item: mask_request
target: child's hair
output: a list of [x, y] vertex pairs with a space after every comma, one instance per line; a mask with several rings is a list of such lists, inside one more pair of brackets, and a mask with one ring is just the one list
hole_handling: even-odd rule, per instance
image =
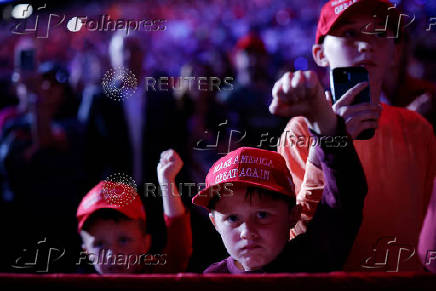
[[[89, 230], [95, 222], [99, 220], [103, 220], [107, 221], [109, 220], [118, 223], [122, 221], [131, 221], [133, 220], [120, 212], [113, 209], [98, 209], [98, 210], [91, 214], [88, 219], [84, 222], [82, 229], [82, 230], [89, 231]], [[137, 219], [138, 225], [143, 232], [146, 233], [146, 226], [144, 221], [140, 219]]]
[[[272, 191], [268, 190], [258, 187], [252, 186], [248, 186], [245, 195], [245, 199], [249, 199], [250, 203], [254, 194], [258, 195], [258, 196], [261, 200], [264, 196], [269, 197], [274, 200], [282, 200], [289, 204], [289, 209], [295, 208], [296, 204], [295, 198]], [[210, 210], [214, 210], [216, 206], [216, 203], [220, 200], [221, 196], [219, 195], [214, 195], [210, 200], [208, 207]]]

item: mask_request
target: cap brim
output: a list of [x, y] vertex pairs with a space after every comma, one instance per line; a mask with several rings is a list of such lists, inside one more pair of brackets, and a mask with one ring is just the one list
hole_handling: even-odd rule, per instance
[[[101, 205], [96, 207], [91, 211], [84, 214], [81, 214], [80, 220], [78, 222], [78, 232], [80, 233], [85, 223], [89, 218], [89, 217], [97, 211], [103, 209], [111, 209], [115, 210], [124, 215], [130, 219], [136, 219], [146, 221], [146, 216], [145, 211], [146, 210], [142, 209], [144, 211], [139, 214], [134, 214], [130, 211], [129, 210], [128, 206], [132, 206], [130, 205], [126, 205], [120, 206], [112, 204], [113, 205], [109, 204], [105, 205]], [[137, 196], [136, 195], [135, 200], [140, 198], [141, 197]], [[135, 201], [130, 202], [135, 204]], [[142, 204], [141, 205], [137, 207], [142, 207]]]
[[[236, 188], [244, 186], [252, 186], [279, 193], [291, 198], [295, 196], [295, 194], [281, 187], [271, 187], [263, 184], [250, 181], [227, 181], [226, 183], [222, 183], [210, 186], [204, 189], [192, 198], [192, 203], [210, 210], [208, 206], [211, 199], [218, 194], [219, 190], [212, 189], [218, 185], [231, 184], [231, 187], [236, 187]], [[223, 194], [222, 197], [228, 197], [233, 195], [233, 191], [228, 187], [226, 194]]]

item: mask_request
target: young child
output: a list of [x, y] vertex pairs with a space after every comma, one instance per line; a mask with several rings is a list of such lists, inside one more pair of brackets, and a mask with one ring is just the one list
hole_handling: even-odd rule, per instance
[[[346, 136], [344, 121], [337, 117], [323, 97], [304, 98], [303, 91], [292, 96], [280, 94], [280, 98], [274, 100], [269, 110], [288, 116], [302, 115], [306, 117], [314, 135], [320, 138], [320, 146], [312, 149], [312, 155], [319, 157], [326, 180], [326, 185], [323, 197], [313, 221], [306, 233], [289, 242], [289, 231], [298, 217], [298, 209], [295, 204], [294, 184], [283, 157], [278, 153], [256, 148], [242, 147], [228, 154], [213, 165], [206, 178], [206, 188], [198, 193], [193, 199], [193, 203], [209, 209], [211, 222], [220, 235], [230, 257], [207, 268], [203, 273], [283, 272], [316, 272], [341, 270], [361, 223], [363, 203], [367, 189], [364, 173], [351, 142], [343, 143], [343, 147], [332, 147], [328, 140], [334, 136]], [[312, 91], [319, 89], [308, 85], [305, 90]]]
[[[344, 270], [353, 271], [376, 270], [374, 271], [422, 270], [418, 257], [407, 253], [400, 254], [393, 249], [388, 259], [389, 249], [405, 245], [412, 249], [417, 246], [419, 232], [432, 191], [432, 185], [436, 172], [436, 144], [431, 125], [419, 115], [405, 109], [381, 104], [382, 84], [385, 75], [390, 73], [391, 64], [396, 54], [395, 40], [397, 39], [397, 30], [405, 23], [398, 23], [401, 18], [397, 9], [387, 0], [355, 0], [351, 1], [331, 0], [323, 6], [319, 19], [316, 37], [316, 42], [313, 46], [313, 58], [319, 66], [333, 69], [338, 67], [363, 66], [368, 70], [371, 99], [371, 104], [353, 104], [354, 97], [365, 88], [366, 84], [358, 84], [341, 97], [333, 106], [334, 111], [346, 121], [347, 132], [355, 139], [364, 129], [377, 128], [374, 137], [369, 140], [354, 140], [353, 142], [363, 166], [368, 183], [368, 195], [363, 212], [365, 217]], [[296, 137], [309, 138], [308, 124], [301, 116], [290, 120], [282, 136], [278, 150], [284, 157], [290, 169], [296, 185], [297, 204], [301, 205], [302, 219], [291, 232], [292, 237], [304, 232], [308, 222], [312, 219], [324, 188], [324, 179], [322, 171], [316, 163], [308, 158], [310, 153], [307, 147], [292, 144], [292, 138]], [[287, 74], [276, 83], [275, 98], [285, 84], [294, 84], [291, 90], [300, 90], [306, 81], [301, 81], [301, 75], [311, 75], [316, 87], [321, 87], [313, 72], [296, 72]], [[391, 238], [391, 244], [375, 244], [387, 237]], [[323, 95], [321, 88], [313, 94]], [[329, 91], [326, 97], [330, 99]]]
[[82, 246], [85, 251], [81, 254], [79, 261], [88, 259], [98, 273], [102, 274], [113, 273], [172, 273], [185, 271], [192, 252], [192, 239], [189, 213], [185, 209], [177, 189], [167, 185], [175, 185], [175, 177], [182, 167], [183, 163], [178, 154], [173, 149], [162, 152], [160, 162], [157, 167], [159, 182], [161, 186], [165, 221], [167, 228], [167, 246], [160, 254], [149, 254], [152, 239], [146, 230], [146, 215], [140, 198], [133, 187], [126, 184], [107, 181], [102, 181], [96, 186], [84, 197], [77, 210], [78, 230], [83, 242]]

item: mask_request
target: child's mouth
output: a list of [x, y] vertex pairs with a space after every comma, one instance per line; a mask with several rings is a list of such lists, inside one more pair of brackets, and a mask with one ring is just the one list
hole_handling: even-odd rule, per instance
[[257, 244], [249, 244], [241, 248], [241, 251], [250, 251], [261, 248], [261, 246]]
[[359, 66], [363, 67], [367, 69], [375, 67], [376, 65], [375, 63], [369, 60], [363, 60], [365, 61], [361, 61], [355, 64], [355, 66]]

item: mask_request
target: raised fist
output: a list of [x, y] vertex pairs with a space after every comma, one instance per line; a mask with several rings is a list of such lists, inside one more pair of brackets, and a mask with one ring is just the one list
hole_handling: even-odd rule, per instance
[[157, 167], [158, 177], [159, 182], [161, 185], [170, 182], [174, 182], [176, 176], [180, 171], [183, 165], [183, 161], [175, 150], [169, 149], [161, 153], [160, 160]]

